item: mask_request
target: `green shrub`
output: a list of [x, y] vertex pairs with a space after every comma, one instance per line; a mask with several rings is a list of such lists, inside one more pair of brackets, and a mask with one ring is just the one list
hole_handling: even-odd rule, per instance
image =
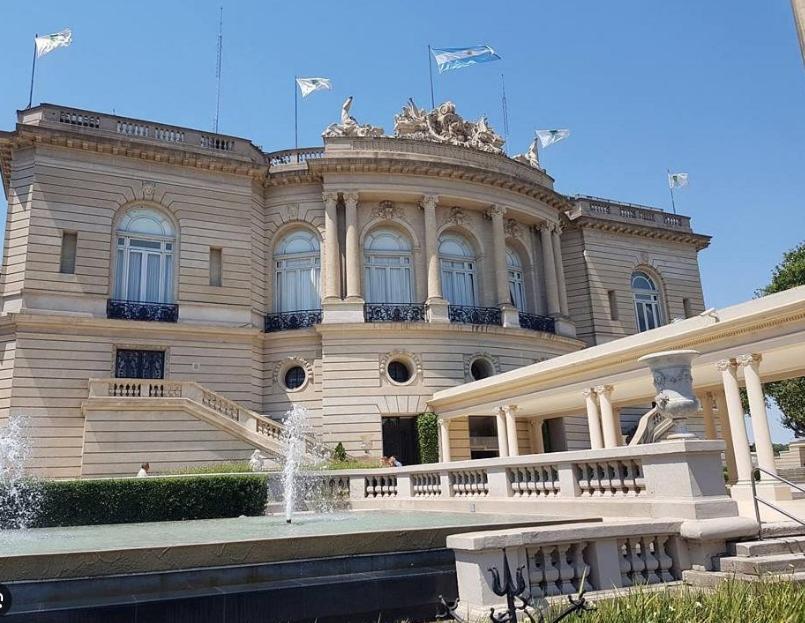
[[338, 443], [332, 453], [332, 460], [335, 462], [344, 462], [348, 460], [348, 456], [342, 442], [338, 442]]
[[31, 523], [33, 527], [67, 526], [200, 519], [263, 515], [267, 501], [267, 481], [265, 475], [255, 474], [229, 475], [54, 481], [40, 481], [37, 486], [39, 493], [39, 510]]
[[160, 472], [161, 473], [190, 474], [217, 474], [240, 473], [249, 473], [252, 471], [248, 462], [224, 462], [215, 464], [196, 466], [190, 466], [178, 469], [174, 471]]
[[431, 412], [426, 412], [419, 415], [416, 422], [417, 428], [420, 459], [420, 463], [438, 463], [439, 457], [438, 419], [436, 414]]

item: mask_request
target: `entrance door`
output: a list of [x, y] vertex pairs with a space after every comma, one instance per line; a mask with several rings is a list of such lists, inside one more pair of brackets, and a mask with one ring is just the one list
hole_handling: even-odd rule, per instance
[[385, 417], [382, 424], [383, 455], [387, 457], [393, 455], [404, 465], [418, 464], [420, 462], [415, 417]]
[[157, 379], [164, 379], [164, 351], [146, 350], [118, 349], [116, 357], [115, 372], [116, 378]]

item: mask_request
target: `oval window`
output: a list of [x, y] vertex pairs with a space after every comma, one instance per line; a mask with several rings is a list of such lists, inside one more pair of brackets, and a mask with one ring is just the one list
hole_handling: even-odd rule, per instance
[[494, 368], [491, 362], [484, 358], [477, 358], [471, 363], [470, 370], [471, 377], [475, 380], [480, 380], [491, 376], [495, 374]]
[[404, 383], [410, 380], [412, 375], [410, 368], [405, 362], [398, 360], [393, 360], [388, 364], [387, 371], [390, 378], [397, 383]]
[[306, 377], [306, 373], [303, 367], [299, 366], [292, 366], [285, 372], [284, 381], [285, 387], [291, 390], [300, 388], [305, 383]]

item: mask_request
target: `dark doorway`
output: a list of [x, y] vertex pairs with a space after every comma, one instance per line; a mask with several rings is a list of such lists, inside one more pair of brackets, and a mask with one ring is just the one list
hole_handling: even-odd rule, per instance
[[404, 465], [419, 464], [420, 461], [416, 425], [416, 417], [385, 417], [382, 422], [383, 455], [387, 457], [393, 455]]
[[145, 350], [119, 349], [116, 354], [115, 373], [116, 378], [156, 379], [160, 379], [164, 378], [164, 359], [165, 355], [164, 351]]

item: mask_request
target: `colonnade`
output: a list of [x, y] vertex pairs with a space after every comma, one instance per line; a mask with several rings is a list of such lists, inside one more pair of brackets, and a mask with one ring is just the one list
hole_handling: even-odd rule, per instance
[[[325, 207], [324, 258], [324, 303], [341, 302], [343, 290], [346, 302], [362, 303], [361, 274], [363, 264], [358, 231], [358, 215], [359, 193], [326, 191], [322, 194]], [[536, 227], [539, 231], [542, 256], [542, 271], [546, 295], [548, 316], [567, 317], [569, 313], [561, 248], [561, 227], [556, 223], [545, 221]], [[439, 201], [438, 195], [426, 194], [421, 197], [420, 204], [423, 214], [425, 260], [427, 268], [427, 303], [430, 307], [447, 306], [442, 286], [436, 211]], [[491, 205], [486, 212], [492, 227], [492, 256], [495, 268], [495, 303], [503, 309], [513, 309], [510, 299], [508, 269], [506, 255], [505, 206]], [[345, 283], [343, 289], [341, 283], [338, 204], [339, 194], [343, 197], [345, 225]], [[446, 314], [435, 319], [448, 320]]]

